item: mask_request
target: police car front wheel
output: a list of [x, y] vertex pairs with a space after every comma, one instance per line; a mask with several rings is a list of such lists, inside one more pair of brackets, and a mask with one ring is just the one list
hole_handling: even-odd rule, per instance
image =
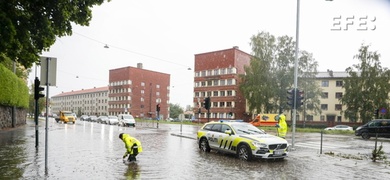
[[210, 147], [206, 138], [202, 138], [200, 141], [199, 147], [202, 151], [206, 152], [210, 152]]
[[239, 159], [249, 161], [252, 159], [252, 154], [251, 150], [249, 146], [245, 144], [242, 144], [238, 146], [237, 153]]

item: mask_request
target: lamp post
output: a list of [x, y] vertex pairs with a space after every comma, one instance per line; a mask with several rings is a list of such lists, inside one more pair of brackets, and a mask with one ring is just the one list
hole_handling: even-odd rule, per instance
[[[299, 20], [300, 4], [300, 0], [297, 0], [297, 6], [296, 25], [296, 44], [295, 51], [294, 70], [294, 89], [297, 89], [298, 79], [298, 61], [299, 43]], [[292, 127], [292, 148], [294, 148], [295, 141], [295, 137], [296, 119], [296, 108], [293, 108]], [[296, 96], [294, 96], [294, 106], [292, 107], [296, 107]]]

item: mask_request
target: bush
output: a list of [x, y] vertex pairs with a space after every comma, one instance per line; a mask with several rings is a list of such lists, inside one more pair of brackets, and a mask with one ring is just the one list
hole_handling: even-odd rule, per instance
[[25, 82], [1, 64], [0, 65], [0, 105], [9, 106], [14, 106], [24, 108], [28, 108], [29, 92], [28, 88]]

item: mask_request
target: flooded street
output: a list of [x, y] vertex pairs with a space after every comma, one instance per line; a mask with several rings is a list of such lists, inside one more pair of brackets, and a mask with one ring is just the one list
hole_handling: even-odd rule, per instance
[[[45, 175], [45, 138], [44, 121], [40, 121], [39, 136], [39, 149], [35, 149], [35, 125], [29, 121], [26, 126], [11, 130], [0, 131], [0, 179], [258, 179], [262, 178], [270, 179], [387, 179], [390, 175], [390, 168], [383, 163], [376, 163], [366, 159], [360, 160], [337, 157], [318, 153], [318, 149], [307, 147], [311, 140], [309, 137], [298, 137], [295, 150], [289, 153], [289, 157], [283, 160], [258, 160], [251, 162], [242, 161], [233, 156], [216, 152], [206, 153], [200, 151], [194, 136], [199, 126], [174, 124], [159, 124], [159, 128], [156, 128], [156, 123], [146, 122], [138, 123], [136, 127], [123, 127], [79, 121], [75, 124], [58, 124], [50, 118], [49, 122], [48, 155], [48, 173]], [[137, 163], [127, 165], [122, 162], [122, 157], [125, 151], [124, 144], [118, 137], [119, 133], [128, 133], [141, 141], [144, 151], [137, 156]], [[355, 153], [351, 147], [370, 152], [370, 148], [360, 145], [362, 141], [356, 139], [357, 145], [353, 139], [341, 148], [349, 153]], [[390, 144], [387, 140], [383, 146], [388, 149]], [[331, 148], [331, 145], [323, 147]], [[340, 148], [333, 151], [338, 152]]]

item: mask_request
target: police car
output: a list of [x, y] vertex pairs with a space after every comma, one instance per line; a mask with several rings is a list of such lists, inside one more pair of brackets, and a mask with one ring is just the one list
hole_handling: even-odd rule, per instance
[[268, 134], [252, 125], [252, 124], [240, 121], [226, 120], [227, 121], [222, 120], [217, 122], [210, 122], [205, 124], [197, 133], [197, 139], [200, 150], [207, 152], [211, 150], [221, 151], [229, 153], [236, 154], [240, 159], [249, 161], [255, 158], [272, 159], [281, 159], [287, 157], [289, 144], [285, 139], [272, 135]]

